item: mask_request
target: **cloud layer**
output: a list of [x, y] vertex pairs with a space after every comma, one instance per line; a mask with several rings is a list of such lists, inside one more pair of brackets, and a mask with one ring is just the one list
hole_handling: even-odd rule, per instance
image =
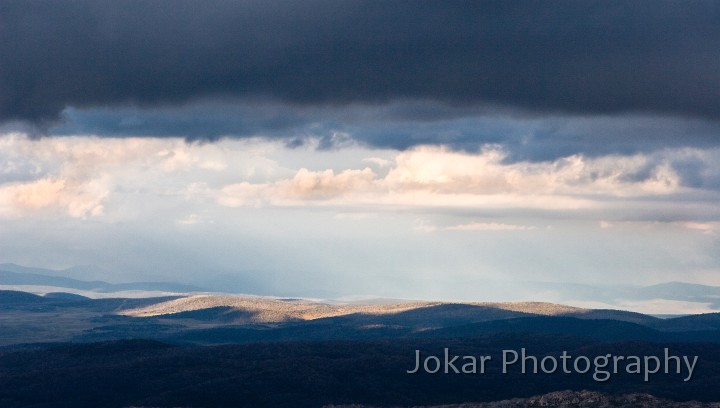
[[[591, 219], [601, 212], [604, 220], [649, 220], [695, 222], [716, 221], [717, 211], [697, 211], [703, 204], [711, 208], [720, 190], [719, 150], [668, 149], [650, 154], [586, 156], [576, 154], [551, 161], [507, 161], [508, 152], [498, 145], [487, 145], [478, 153], [459, 152], [444, 147], [423, 146], [403, 151], [365, 149], [351, 145], [340, 151], [318, 151], [313, 145], [289, 150], [280, 143], [258, 139], [210, 144], [188, 144], [179, 139], [110, 139], [79, 137], [48, 138], [35, 141], [15, 133], [1, 138], [0, 206], [8, 216], [37, 215], [49, 210], [63, 212], [73, 217], [91, 217], [103, 215], [109, 202], [110, 209], [145, 196], [149, 202], [182, 204], [199, 200], [208, 204], [232, 207], [324, 207], [346, 212], [373, 212], [396, 208], [442, 211], [448, 209], [546, 212], [560, 218], [567, 217], [566, 211], [585, 211], [584, 217]], [[136, 214], [135, 209], [120, 207], [129, 214]]]
[[265, 98], [296, 106], [337, 106], [351, 103], [374, 104], [398, 100], [427, 100], [443, 102], [457, 113], [467, 106], [503, 106], [535, 113], [614, 114], [626, 112], [694, 117], [715, 120], [720, 119], [720, 26], [720, 4], [710, 1], [557, 2], [515, 1], [408, 2], [404, 1], [233, 1], [96, 1], [10, 1], [0, 4], [0, 121], [23, 120], [38, 122], [56, 119], [65, 107], [156, 106], [176, 105], [207, 98]]
[[[220, 289], [290, 296], [330, 296], [366, 294], [453, 299], [475, 299], [502, 294], [483, 292], [487, 280], [607, 283], [608, 279], [641, 284], [676, 280], [717, 284], [720, 261], [717, 250], [720, 228], [719, 198], [720, 154], [719, 149], [668, 149], [651, 153], [594, 157], [572, 155], [549, 161], [505, 161], [507, 151], [493, 144], [474, 154], [431, 145], [401, 151], [372, 149], [352, 144], [337, 152], [315, 148], [322, 141], [289, 150], [282, 142], [263, 139], [223, 140], [213, 143], [187, 143], [177, 138], [107, 138], [76, 136], [31, 139], [21, 134], [7, 134], [0, 138], [0, 260], [59, 268], [82, 264], [96, 264], [114, 273], [101, 277], [106, 280], [179, 280]], [[508, 282], [504, 296], [514, 298]]]

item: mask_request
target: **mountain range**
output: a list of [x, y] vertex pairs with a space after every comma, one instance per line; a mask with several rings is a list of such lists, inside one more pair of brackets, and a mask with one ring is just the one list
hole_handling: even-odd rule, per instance
[[106, 298], [94, 299], [66, 292], [50, 292], [43, 296], [17, 291], [0, 291], [0, 317], [3, 327], [0, 337], [0, 345], [41, 342], [87, 342], [134, 338], [196, 344], [217, 344], [299, 340], [340, 340], [398, 338], [467, 338], [496, 333], [538, 333], [554, 335], [571, 335], [598, 340], [619, 341], [638, 340], [658, 342], [667, 341], [720, 341], [720, 312], [668, 318], [660, 318], [639, 313], [608, 309], [588, 309], [541, 302], [461, 303], [421, 301], [360, 303], [332, 302], [301, 299], [232, 295], [203, 294], [142, 298]]
[[65, 271], [57, 271], [49, 269], [25, 267], [13, 264], [5, 263], [0, 265], [0, 286], [34, 286], [55, 288], [59, 291], [66, 290], [74, 290], [87, 292], [108, 293], [113, 293], [129, 291], [158, 292], [170, 292], [183, 293], [204, 291], [204, 289], [192, 285], [169, 282], [147, 282], [113, 283], [97, 280], [82, 280], [59, 275]]
[[[720, 287], [683, 282], [668, 282], [645, 286], [611, 284], [605, 285], [530, 281], [524, 282], [504, 282], [488, 281], [476, 283], [491, 290], [496, 287], [517, 287], [518, 297], [510, 300], [515, 301], [522, 300], [569, 304], [589, 308], [632, 310], [654, 315], [681, 315], [720, 311]], [[23, 266], [3, 262], [0, 266], [0, 289], [28, 291], [33, 293], [68, 292], [92, 297], [123, 296], [156, 296], [160, 295], [222, 292], [231, 293], [254, 293], [249, 287], [247, 291], [241, 286], [219, 283], [212, 279], [195, 284], [172, 282], [129, 282], [111, 283], [97, 277], [110, 275], [95, 266], [80, 266], [59, 270]], [[363, 302], [375, 301], [373, 296], [359, 298]]]

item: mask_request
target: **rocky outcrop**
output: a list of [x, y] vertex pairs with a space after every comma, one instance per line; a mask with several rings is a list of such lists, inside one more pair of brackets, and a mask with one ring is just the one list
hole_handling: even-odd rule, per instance
[[[493, 402], [456, 404], [427, 407], [412, 407], [416, 408], [527, 408], [531, 407], [586, 408], [653, 408], [657, 407], [670, 408], [720, 408], [720, 402], [702, 403], [696, 401], [684, 402], [671, 401], [655, 397], [651, 395], [638, 393], [619, 395], [613, 395], [591, 391], [558, 391], [538, 396]], [[364, 405], [344, 405], [342, 406], [328, 406], [324, 408], [372, 408]]]

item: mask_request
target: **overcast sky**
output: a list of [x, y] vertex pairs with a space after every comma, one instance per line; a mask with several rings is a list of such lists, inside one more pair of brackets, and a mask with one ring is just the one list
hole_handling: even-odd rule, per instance
[[720, 16], [720, 3], [708, 1], [272, 1], [8, 1], [0, 2], [0, 261], [54, 268], [93, 264], [96, 278], [113, 281], [170, 280], [252, 293], [330, 297], [360, 295], [476, 300], [512, 299], [520, 281], [644, 284], [678, 281], [720, 285]]

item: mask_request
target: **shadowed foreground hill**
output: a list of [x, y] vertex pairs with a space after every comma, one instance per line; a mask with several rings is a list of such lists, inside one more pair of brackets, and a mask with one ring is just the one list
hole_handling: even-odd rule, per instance
[[[415, 340], [331, 341], [268, 343], [200, 347], [196, 346], [174, 346], [157, 342], [139, 340], [53, 346], [26, 350], [0, 352], [0, 404], [3, 408], [166, 407], [208, 408], [251, 407], [296, 408], [359, 404], [367, 406], [388, 407], [433, 406], [471, 402], [486, 402], [530, 397], [560, 390], [588, 390], [615, 395], [642, 393], [677, 401], [720, 401], [720, 344], [671, 344], [672, 352], [678, 355], [699, 355], [699, 362], [691, 381], [684, 382], [682, 375], [655, 373], [647, 383], [638, 375], [619, 373], [606, 382], [593, 381], [592, 374], [523, 374], [517, 367], [504, 375], [501, 370], [501, 350], [527, 348], [535, 355], [556, 355], [563, 350], [574, 356], [621, 355], [663, 355], [663, 345], [644, 342], [592, 342], [572, 336], [542, 335], [494, 335], [470, 339]], [[493, 361], [482, 374], [407, 374], [407, 370], [413, 367], [415, 349], [440, 356], [446, 347], [460, 355], [492, 355]]]

